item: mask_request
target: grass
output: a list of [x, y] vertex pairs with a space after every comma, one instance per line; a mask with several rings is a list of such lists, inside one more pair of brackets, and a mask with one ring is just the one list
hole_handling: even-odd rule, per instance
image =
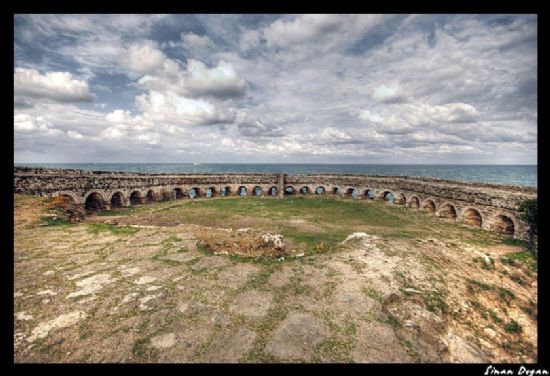
[[521, 251], [519, 252], [509, 253], [505, 255], [507, 259], [514, 261], [515, 261], [526, 266], [531, 270], [535, 272], [537, 272], [538, 268], [538, 265], [536, 260], [530, 251]]
[[138, 232], [140, 229], [135, 227], [127, 226], [118, 226], [110, 224], [88, 224], [88, 231], [92, 234], [96, 235], [105, 232], [109, 232], [115, 235], [132, 235]]
[[522, 328], [520, 324], [513, 320], [505, 326], [505, 331], [511, 333], [520, 333], [522, 332]]
[[[135, 216], [146, 215], [154, 223], [161, 225], [170, 225], [174, 223], [191, 224], [220, 228], [230, 228], [253, 227], [261, 231], [276, 232], [282, 234], [289, 247], [303, 252], [307, 255], [330, 252], [338, 248], [341, 242], [352, 232], [364, 232], [387, 239], [422, 239], [433, 235], [434, 227], [439, 224], [446, 232], [448, 226], [439, 219], [417, 212], [381, 202], [324, 197], [286, 197], [282, 199], [266, 197], [248, 197], [244, 199], [237, 197], [189, 200], [163, 210], [156, 210], [165, 203], [155, 203], [148, 205], [152, 209], [146, 212], [134, 212]], [[453, 226], [452, 231], [462, 237], [492, 244], [497, 242], [483, 230], [458, 226]]]

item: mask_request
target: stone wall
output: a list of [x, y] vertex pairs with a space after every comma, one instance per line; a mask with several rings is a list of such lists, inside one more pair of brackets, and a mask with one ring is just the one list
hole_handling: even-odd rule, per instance
[[356, 199], [369, 199], [386, 200], [389, 192], [395, 199], [394, 204], [427, 211], [431, 214], [471, 225], [477, 225], [486, 229], [513, 234], [515, 238], [526, 239], [528, 227], [519, 219], [518, 207], [523, 201], [537, 198], [537, 189], [530, 187], [454, 181], [422, 177], [327, 174], [210, 174], [148, 174], [117, 172], [95, 172], [31, 168], [14, 168], [14, 192], [45, 196], [68, 196], [77, 204], [84, 205], [91, 200], [101, 201], [99, 207], [106, 209], [112, 204], [126, 206], [151, 200], [186, 198], [190, 190], [194, 189], [199, 197], [204, 197], [208, 189], [215, 198], [226, 188], [227, 195], [238, 195], [240, 187], [245, 187], [248, 195], [254, 195], [256, 186], [261, 189], [261, 196], [269, 196], [272, 188], [276, 188], [276, 196], [283, 197], [286, 187], [292, 187], [297, 196], [303, 187], [307, 187], [308, 194], [315, 195], [317, 187], [323, 187], [325, 195], [333, 195], [336, 188], [340, 196], [350, 196]]

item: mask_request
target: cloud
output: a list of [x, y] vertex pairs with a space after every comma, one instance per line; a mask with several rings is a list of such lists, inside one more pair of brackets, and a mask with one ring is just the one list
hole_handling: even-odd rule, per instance
[[135, 44], [130, 47], [127, 63], [132, 72], [139, 74], [144, 74], [153, 73], [161, 69], [166, 58], [164, 54], [150, 41], [146, 41], [139, 44]]
[[181, 34], [181, 38], [184, 44], [191, 47], [197, 48], [201, 48], [212, 47], [216, 45], [206, 36], [205, 35], [201, 36], [198, 35], [190, 32], [191, 33], [183, 33]]
[[188, 59], [185, 70], [181, 70], [178, 64], [171, 60], [165, 60], [163, 70], [159, 75], [146, 75], [139, 80], [140, 85], [150, 90], [161, 91], [170, 91], [181, 95], [193, 97], [201, 97], [208, 96], [222, 98], [232, 98], [241, 96], [245, 93], [247, 86], [245, 81], [237, 75], [232, 64], [221, 60], [216, 67], [208, 68], [203, 62], [193, 59]]
[[176, 125], [209, 125], [213, 124], [233, 122], [235, 115], [234, 111], [228, 110], [224, 111], [220, 111], [211, 103], [205, 100], [183, 97], [171, 92], [164, 93], [155, 91], [150, 91], [149, 93], [140, 95], [136, 99], [136, 105], [141, 112], [144, 119], [155, 122]]
[[92, 101], [96, 98], [89, 90], [89, 86], [85, 81], [74, 79], [72, 75], [68, 72], [49, 72], [42, 74], [33, 69], [16, 68], [14, 75], [14, 95], [29, 97], [40, 100], [44, 99], [62, 102], [81, 102]]
[[333, 141], [350, 140], [351, 136], [342, 131], [339, 130], [335, 128], [330, 127], [326, 127], [328, 128], [325, 128], [321, 131], [320, 136], [323, 140]]
[[47, 98], [59, 88], [41, 90], [41, 97], [14, 92], [15, 115], [27, 115], [14, 118], [16, 156], [25, 155], [46, 161], [52, 154], [61, 161], [79, 156], [84, 160], [167, 161], [183, 159], [240, 162], [284, 162], [413, 163], [536, 163], [537, 117], [537, 15], [172, 15], [168, 16], [58, 15], [15, 15], [15, 67], [37, 71], [43, 79], [49, 73], [71, 72], [71, 80], [84, 82], [97, 98], [95, 103]]
[[376, 87], [373, 94], [373, 99], [379, 102], [386, 103], [400, 103], [406, 101], [406, 96], [401, 90], [401, 88], [397, 85], [381, 85]]

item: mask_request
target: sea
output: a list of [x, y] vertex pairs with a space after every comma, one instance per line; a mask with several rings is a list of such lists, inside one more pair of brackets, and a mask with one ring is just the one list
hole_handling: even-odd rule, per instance
[[182, 173], [284, 173], [291, 174], [324, 173], [362, 174], [397, 176], [420, 176], [463, 181], [508, 184], [535, 187], [537, 186], [537, 165], [424, 165], [388, 164], [248, 164], [200, 163], [15, 163], [14, 166], [38, 167], [64, 169], [75, 169], [91, 171], [134, 172], [143, 173], [169, 173], [173, 174]]

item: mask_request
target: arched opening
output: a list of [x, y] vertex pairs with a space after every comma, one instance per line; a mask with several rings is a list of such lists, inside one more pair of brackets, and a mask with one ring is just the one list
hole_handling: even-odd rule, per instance
[[208, 187], [205, 192], [205, 196], [206, 198], [210, 198], [214, 196], [215, 194], [215, 188], [213, 187]]
[[375, 196], [373, 192], [371, 190], [367, 189], [364, 192], [364, 197], [367, 199], [374, 200]]
[[430, 214], [434, 214], [436, 210], [436, 208], [435, 203], [431, 200], [426, 200], [423, 205], [423, 210], [429, 213]]
[[463, 221], [465, 224], [477, 227], [481, 227], [482, 225], [482, 218], [480, 213], [476, 209], [470, 208], [466, 210], [465, 211], [463, 217]]
[[380, 194], [379, 198], [382, 202], [383, 201], [390, 203], [393, 203], [395, 199], [395, 198], [394, 194], [390, 191], [385, 191]]
[[165, 190], [164, 190], [162, 191], [161, 192], [161, 201], [169, 201], [171, 197], [170, 196], [170, 192], [169, 192]]
[[285, 186], [284, 194], [287, 195], [292, 195], [296, 192], [295, 191], [293, 186], [287, 186], [286, 188]]
[[514, 227], [514, 223], [511, 218], [508, 217], [504, 215], [497, 215], [494, 221], [493, 226], [493, 230], [500, 233], [513, 237], [515, 228]]
[[192, 198], [200, 197], [200, 192], [199, 188], [195, 187], [188, 189], [188, 194], [189, 198], [194, 199]]
[[138, 205], [143, 203], [144, 201], [144, 199], [139, 191], [133, 191], [130, 196], [130, 201], [131, 205]]
[[321, 195], [325, 194], [325, 188], [322, 186], [318, 186], [320, 187], [317, 187], [315, 191], [316, 195]]
[[278, 193], [277, 187], [273, 186], [269, 189], [269, 195], [274, 196], [276, 196]]
[[406, 196], [402, 193], [400, 194], [399, 194], [397, 198], [394, 202], [395, 204], [402, 205], [406, 205]]
[[358, 195], [357, 192], [358, 191], [354, 188], [350, 187], [351, 188], [348, 188], [346, 192], [346, 196], [348, 196], [352, 198], [352, 199], [356, 199]]
[[242, 186], [240, 187], [239, 187], [238, 191], [240, 196], [245, 196], [247, 195], [247, 191], [246, 187]]
[[152, 202], [156, 201], [156, 196], [153, 190], [149, 190], [146, 195], [146, 198], [147, 202]]
[[417, 197], [413, 196], [413, 198], [412, 196], [409, 203], [409, 207], [415, 209], [419, 209], [420, 205], [419, 199]]
[[111, 208], [119, 208], [123, 206], [124, 201], [124, 197], [122, 192], [117, 192], [113, 194], [110, 201], [111, 205]]
[[303, 194], [307, 194], [311, 193], [309, 191], [309, 187], [305, 186], [304, 186], [300, 188], [300, 193]]
[[254, 191], [254, 195], [257, 196], [261, 196], [262, 194], [262, 188], [258, 186], [256, 186], [253, 191]]
[[338, 195], [342, 192], [341, 191], [339, 187], [334, 187], [332, 191], [332, 194], [334, 195]]
[[105, 209], [106, 207], [106, 203], [101, 194], [97, 192], [96, 192], [89, 194], [86, 199], [85, 204], [85, 210], [89, 213], [99, 212], [100, 211]]
[[225, 197], [230, 195], [230, 191], [231, 191], [229, 186], [228, 186], [221, 188], [220, 195], [223, 197]]
[[179, 188], [175, 188], [173, 191], [173, 197], [175, 200], [182, 199], [185, 195], [183, 189]]
[[71, 194], [65, 193], [60, 193], [53, 197], [52, 200], [52, 204], [62, 209], [67, 211], [74, 210], [75, 206], [77, 202], [75, 198]]
[[442, 205], [439, 211], [440, 217], [446, 218], [450, 219], [455, 220], [457, 216], [455, 207], [453, 205], [449, 204], [445, 204], [443, 205]]

